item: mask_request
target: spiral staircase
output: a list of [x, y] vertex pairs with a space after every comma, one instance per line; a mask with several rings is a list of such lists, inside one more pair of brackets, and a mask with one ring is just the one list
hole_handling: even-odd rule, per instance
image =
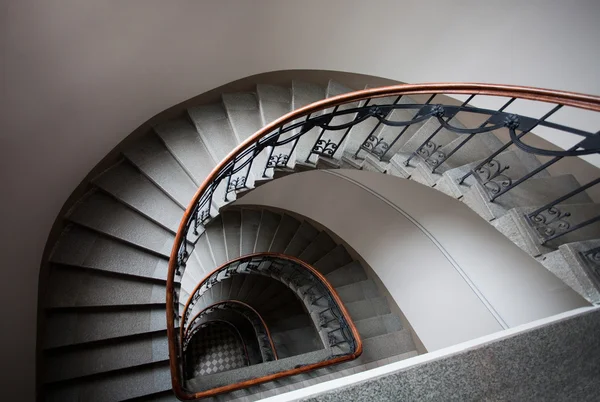
[[[287, 153], [259, 153], [248, 167], [247, 174], [230, 174], [226, 185], [214, 188], [208, 212], [182, 241], [190, 247], [177, 289], [176, 318], [186, 317], [188, 305], [202, 281], [223, 266], [248, 256], [269, 254], [290, 257], [313, 268], [331, 286], [358, 333], [363, 352], [347, 361], [209, 396], [217, 400], [255, 400], [370, 369], [418, 355], [414, 333], [372, 271], [342, 239], [316, 223], [290, 212], [261, 207], [239, 207], [227, 204], [273, 179], [307, 169], [364, 169], [413, 180], [461, 200], [590, 302], [600, 303], [600, 294], [593, 263], [600, 240], [600, 224], [596, 221], [554, 238], [565, 218], [587, 223], [600, 213], [600, 208], [572, 174], [551, 174], [548, 163], [518, 147], [505, 148], [503, 138], [492, 131], [476, 134], [466, 143], [465, 136], [441, 125], [435, 114], [402, 128], [376, 122], [349, 126], [359, 112], [350, 112], [366, 103], [350, 99], [345, 103], [318, 113], [350, 111], [337, 117], [339, 126], [349, 125], [343, 139], [332, 147], [326, 131], [314, 126], [297, 141], [280, 145]], [[40, 384], [44, 401], [177, 400], [173, 394], [165, 304], [170, 257], [184, 212], [207, 177], [239, 145], [280, 116], [327, 98], [355, 91], [332, 80], [326, 87], [294, 80], [288, 87], [258, 84], [253, 92], [223, 94], [219, 103], [189, 107], [185, 116], [157, 124], [153, 131], [125, 147], [118, 162], [90, 181], [87, 191], [64, 216], [65, 226], [49, 257], [50, 277], [40, 290], [44, 300]], [[189, 310], [189, 317], [200, 315], [213, 305], [238, 300], [251, 306], [262, 319], [267, 342], [242, 341], [258, 330], [256, 325], [238, 324], [239, 334], [219, 326], [224, 338], [246, 345], [246, 357], [238, 364], [207, 375], [199, 361], [191, 358], [185, 380], [186, 387], [207, 390], [323, 360], [338, 343], [328, 335], [313, 301], [306, 301], [306, 289], [274, 276], [247, 274], [218, 279]], [[218, 318], [205, 320], [190, 339], [195, 348], [204, 349], [200, 335], [215, 332], [219, 322], [236, 322], [231, 312], [209, 312]], [[370, 105], [428, 103], [409, 96], [372, 99]], [[418, 113], [409, 107], [389, 110], [388, 120], [414, 120]], [[527, 219], [530, 214], [572, 192], [572, 196], [546, 208], [543, 221]], [[528, 175], [527, 180], [505, 193], [506, 184]], [[466, 128], [458, 117], [447, 117], [452, 127]], [[489, 199], [490, 192], [503, 196]]]

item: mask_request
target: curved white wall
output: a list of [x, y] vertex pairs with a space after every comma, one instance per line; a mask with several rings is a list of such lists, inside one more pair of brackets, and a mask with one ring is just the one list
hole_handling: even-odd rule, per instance
[[98, 1], [60, 0], [0, 2], [0, 50], [2, 81], [0, 112], [0, 176], [2, 187], [2, 272], [1, 303], [19, 308], [5, 309], [5, 320], [13, 324], [13, 331], [2, 334], [2, 361], [12, 363], [13, 377], [5, 377], [15, 390], [22, 383], [20, 400], [32, 399], [37, 278], [42, 249], [55, 216], [70, 193], [91, 169], [118, 142], [153, 115], [181, 101], [238, 78], [267, 71], [296, 68], [340, 70], [376, 75], [407, 82], [440, 81], [478, 81], [529, 85], [600, 94], [600, 81], [597, 74], [600, 2], [593, 0], [564, 1], [504, 1], [491, 3], [475, 0], [449, 1], [351, 0], [306, 0], [297, 2], [273, 0], [168, 1], [156, 0]]
[[235, 204], [270, 206], [301, 214], [325, 226], [349, 244], [369, 265], [382, 281], [428, 351], [433, 351], [536, 320], [588, 305], [586, 301], [464, 204], [435, 190], [412, 181], [373, 172], [353, 170], [317, 170], [292, 175], [267, 183], [243, 197]]

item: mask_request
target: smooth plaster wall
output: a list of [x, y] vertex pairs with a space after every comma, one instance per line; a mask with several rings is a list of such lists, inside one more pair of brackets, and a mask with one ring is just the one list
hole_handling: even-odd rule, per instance
[[19, 400], [33, 399], [35, 324], [38, 270], [44, 245], [53, 220], [68, 196], [97, 162], [139, 125], [166, 108], [222, 84], [252, 74], [283, 69], [328, 69], [377, 75], [405, 82], [446, 81], [477, 81], [528, 85], [600, 94], [600, 81], [597, 74], [600, 2], [593, 0], [560, 1], [552, 0], [485, 2], [477, 0], [444, 1], [392, 0], [305, 0], [297, 2], [274, 0], [166, 1], [160, 0], [96, 1], [64, 0], [0, 0], [0, 71], [2, 78], [0, 93], [0, 149], [2, 274], [6, 277], [0, 288], [1, 304], [14, 307], [3, 310], [5, 322], [11, 322], [11, 331], [3, 331], [1, 361], [7, 365], [2, 381], [19, 391]]
[[260, 205], [286, 209], [319, 222], [349, 244], [371, 267], [387, 288], [427, 350], [432, 351], [590, 304], [461, 202], [416, 182], [378, 173], [354, 170], [317, 170], [287, 176], [261, 186], [237, 201], [238, 205]]

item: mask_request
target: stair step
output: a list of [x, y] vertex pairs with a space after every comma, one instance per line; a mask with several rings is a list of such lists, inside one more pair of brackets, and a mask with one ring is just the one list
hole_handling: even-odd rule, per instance
[[324, 348], [319, 336], [313, 327], [303, 327], [280, 332], [271, 332], [271, 335], [276, 348], [279, 352], [279, 345], [285, 345], [286, 353], [278, 354], [279, 359], [298, 355], [322, 349]]
[[228, 210], [221, 213], [223, 223], [227, 258], [228, 261], [236, 258], [241, 255], [242, 220], [242, 213], [238, 210]]
[[561, 245], [557, 251], [545, 254], [539, 259], [542, 264], [591, 303], [596, 304], [600, 304], [600, 282], [598, 272], [598, 264], [583, 255], [588, 251], [600, 246], [600, 239], [591, 240], [571, 243]]
[[[296, 110], [300, 108], [325, 98], [326, 96], [326, 90], [321, 86], [309, 83], [297, 81], [293, 81], [292, 86], [292, 110]], [[306, 163], [307, 159], [315, 160], [315, 155], [310, 159], [311, 152], [322, 129], [315, 127], [299, 138], [296, 148], [296, 159], [298, 163]], [[314, 117], [319, 116], [323, 112], [318, 112], [310, 116]], [[295, 133], [300, 132], [297, 129]]]
[[47, 349], [78, 344], [147, 333], [166, 329], [166, 311], [164, 306], [124, 306], [117, 308], [107, 308], [91, 310], [71, 311], [48, 311], [47, 315], [43, 347]]
[[169, 359], [167, 336], [165, 332], [155, 334], [133, 337], [111, 342], [95, 343], [82, 348], [56, 351], [45, 356], [44, 382], [49, 383], [82, 377], [136, 366], [165, 361]]
[[326, 278], [333, 287], [340, 287], [368, 279], [364, 270], [360, 263], [358, 261], [354, 261], [337, 269], [327, 274]]
[[219, 214], [219, 216], [215, 217], [211, 223], [205, 227], [205, 232], [215, 264], [215, 268], [220, 266], [228, 261], [225, 243], [225, 237], [222, 218]]
[[192, 254], [196, 256], [203, 270], [205, 276], [218, 267], [212, 255], [211, 249], [206, 234], [199, 237]]
[[[473, 186], [464, 196], [463, 202], [482, 217], [487, 220], [492, 220], [500, 217], [507, 213], [510, 209], [519, 207], [540, 205], [544, 205], [580, 187], [576, 179], [571, 175], [557, 176], [527, 180], [501, 196], [493, 202], [488, 202], [487, 193], [483, 186], [478, 184]], [[584, 191], [564, 201], [564, 204], [577, 204], [592, 203], [591, 199]]]
[[264, 252], [269, 251], [271, 245], [278, 227], [281, 221], [282, 216], [273, 212], [266, 210], [262, 211], [261, 219], [258, 230], [254, 247], [252, 252]]
[[166, 285], [142, 280], [138, 278], [102, 274], [98, 271], [78, 269], [55, 267], [49, 280], [49, 291], [46, 303], [47, 308], [81, 307], [88, 306], [109, 306], [160, 303], [165, 302]]
[[105, 172], [97, 178], [93, 180], [94, 184], [138, 212], [174, 233], [176, 233], [184, 211], [180, 206], [158, 188], [127, 161], [122, 161]]
[[344, 304], [355, 302], [362, 300], [380, 298], [381, 296], [375, 283], [371, 280], [367, 279], [362, 281], [350, 284], [335, 288], [338, 295]]
[[165, 229], [159, 226], [105, 194], [98, 192], [91, 192], [76, 204], [67, 217], [70, 221], [107, 235], [167, 257], [169, 257], [174, 239], [174, 235]]
[[284, 214], [280, 222], [269, 250], [271, 252], [279, 253], [283, 253], [289, 243], [292, 239], [298, 229], [300, 225], [300, 222], [294, 218], [286, 214]]
[[242, 219], [241, 234], [241, 255], [246, 255], [254, 253], [254, 248], [257, 241], [257, 237], [262, 215], [261, 211], [249, 209], [242, 209], [241, 212]]
[[324, 231], [319, 233], [307, 247], [302, 252], [299, 256], [299, 259], [308, 263], [308, 264], [312, 264], [317, 261], [328, 253], [332, 251], [337, 245], [333, 239]]
[[535, 211], [537, 207], [512, 208], [503, 217], [492, 223], [496, 228], [517, 245], [534, 257], [554, 250], [563, 244], [595, 239], [600, 237], [600, 223], [597, 222], [581, 228], [550, 241], [542, 245], [543, 237], [547, 230], [548, 235], [559, 234], [563, 226], [567, 229], [590, 219], [600, 216], [600, 204], [561, 204], [551, 212], [546, 211], [539, 215], [541, 219], [545, 219], [546, 224], [540, 222], [536, 228], [531, 225], [525, 215]]
[[[440, 127], [440, 123], [436, 117], [431, 117], [416, 131], [414, 135], [409, 138], [400, 149], [399, 152], [413, 154], [411, 153], [416, 152], [427, 139], [432, 134]], [[443, 128], [430, 140], [432, 147], [423, 147], [421, 152], [417, 158], [424, 156], [431, 152], [432, 149], [445, 146], [458, 138], [458, 134]], [[454, 118], [448, 123], [456, 127], [464, 128], [464, 126]]]
[[307, 222], [305, 221], [300, 224], [300, 225], [284, 251], [285, 255], [299, 256], [317, 236], [319, 233], [319, 231]]
[[354, 323], [362, 339], [366, 339], [403, 330], [402, 329], [402, 324], [400, 318], [394, 314], [388, 314], [384, 315], [378, 316], [356, 321]]
[[46, 392], [47, 402], [76, 402], [80, 401], [99, 402], [109, 402], [142, 396], [167, 390], [172, 388], [170, 369], [168, 362], [159, 363], [98, 376], [93, 376], [76, 382], [50, 388]]
[[188, 109], [188, 113], [203, 143], [214, 161], [221, 161], [237, 146], [239, 142], [230, 124], [227, 114], [223, 105], [219, 103], [214, 104], [199, 106]]
[[312, 326], [313, 322], [309, 315], [305, 314], [296, 314], [298, 315], [289, 316], [289, 315], [273, 322], [269, 328], [273, 332], [283, 332], [283, 331]]
[[386, 315], [391, 313], [388, 303], [383, 297], [367, 299], [348, 303], [344, 303], [347, 310], [352, 320], [357, 321], [362, 320], [376, 316]]
[[161, 141], [156, 135], [152, 134], [143, 137], [123, 152], [126, 158], [132, 162], [145, 176], [178, 203], [180, 207], [185, 209], [195, 193], [197, 186], [174, 158]]
[[339, 245], [334, 249], [328, 253], [313, 264], [313, 267], [319, 271], [322, 275], [327, 275], [335, 270], [352, 262], [352, 258], [346, 250], [343, 245]]
[[195, 128], [190, 122], [183, 118], [178, 118], [159, 125], [154, 128], [155, 131], [162, 140], [166, 147], [198, 187], [205, 179], [220, 160], [221, 159], [214, 159], [201, 139]]
[[96, 269], [111, 272], [132, 275], [147, 278], [166, 280], [168, 269], [168, 260], [149, 253], [116, 240], [102, 236], [95, 232], [76, 225], [68, 225], [62, 233], [56, 245], [49, 260], [54, 263]]

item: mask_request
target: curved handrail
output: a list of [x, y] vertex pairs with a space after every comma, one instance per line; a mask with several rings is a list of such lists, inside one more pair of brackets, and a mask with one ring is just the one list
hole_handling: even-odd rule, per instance
[[243, 307], [252, 312], [257, 316], [265, 330], [274, 355], [276, 360], [278, 359], [276, 349], [271, 336], [270, 331], [266, 323], [258, 311], [248, 304], [241, 301], [235, 300], [230, 299], [214, 303], [206, 307], [199, 312], [192, 318], [190, 322], [190, 326], [185, 329], [184, 334], [182, 339], [187, 339], [190, 330], [193, 326], [194, 321], [202, 314], [206, 311], [218, 305], [230, 303], [234, 304], [238, 304]]
[[[217, 164], [198, 189], [185, 212], [180, 224], [171, 253], [167, 281], [167, 326], [172, 373], [177, 373], [177, 359], [178, 353], [176, 343], [174, 293], [176, 276], [181, 274], [179, 269], [189, 254], [182, 246], [187, 235], [192, 228], [196, 232], [198, 226], [210, 217], [210, 204], [212, 200], [212, 193], [207, 193], [215, 181], [220, 182], [228, 175], [229, 182], [236, 171], [252, 162], [252, 158], [270, 144], [260, 141], [276, 130], [281, 131], [284, 126], [305, 117], [307, 121], [311, 114], [331, 108], [336, 112], [340, 105], [384, 97], [412, 95], [434, 95], [447, 94], [463, 94], [470, 95], [469, 99], [454, 111], [443, 124], [447, 123], [453, 115], [462, 110], [465, 104], [476, 95], [498, 96], [512, 98], [507, 104], [497, 111], [479, 109], [474, 112], [487, 112], [491, 117], [501, 116], [506, 118], [499, 124], [510, 129], [512, 142], [492, 155], [487, 161], [491, 160], [511, 143], [529, 152], [536, 152], [535, 148], [528, 146], [520, 141], [520, 137], [541, 123], [551, 128], [568, 129], [564, 126], [545, 122], [546, 118], [564, 105], [592, 111], [600, 112], [600, 97], [570, 92], [519, 86], [473, 83], [428, 83], [399, 85], [361, 90], [321, 100], [293, 111], [272, 122], [259, 130], [231, 151], [224, 160]], [[516, 98], [557, 104], [553, 110], [540, 119], [522, 118], [524, 127], [520, 135], [516, 135], [514, 131], [520, 123], [516, 115], [508, 115], [501, 111]], [[577, 155], [577, 147], [564, 152], [552, 152], [548, 154], [556, 157], [551, 163], [565, 156]], [[437, 117], [440, 122], [444, 112], [432, 107], [427, 111], [428, 117]], [[244, 162], [242, 167], [235, 170], [236, 158], [249, 155], [249, 161]], [[177, 395], [181, 388], [178, 376], [173, 374], [173, 386]], [[565, 131], [586, 137], [584, 143], [592, 134], [572, 129]], [[493, 191], [491, 201], [508, 191], [506, 188]], [[385, 111], [374, 108], [368, 116], [383, 116]], [[199, 210], [199, 203], [208, 201], [209, 212]], [[471, 130], [463, 133], [472, 136], [482, 131]], [[594, 153], [598, 152], [596, 144], [588, 144], [586, 148], [594, 148]], [[412, 122], [402, 122], [395, 125], [407, 127]], [[286, 127], [300, 129], [302, 123]], [[517, 184], [537, 173], [532, 171], [531, 175], [519, 180]], [[325, 127], [329, 122], [319, 122], [318, 127]], [[275, 145], [282, 145], [292, 140], [284, 140]], [[426, 145], [425, 143], [418, 149], [427, 151]], [[248, 154], [255, 144], [254, 154]], [[470, 173], [461, 179], [461, 183], [467, 177]], [[442, 163], [434, 165], [434, 170]], [[226, 192], [230, 190], [228, 181]], [[328, 127], [333, 130], [341, 127]], [[187, 394], [180, 393], [184, 399]], [[320, 155], [327, 155], [324, 151]], [[445, 156], [442, 161], [449, 158]]]

